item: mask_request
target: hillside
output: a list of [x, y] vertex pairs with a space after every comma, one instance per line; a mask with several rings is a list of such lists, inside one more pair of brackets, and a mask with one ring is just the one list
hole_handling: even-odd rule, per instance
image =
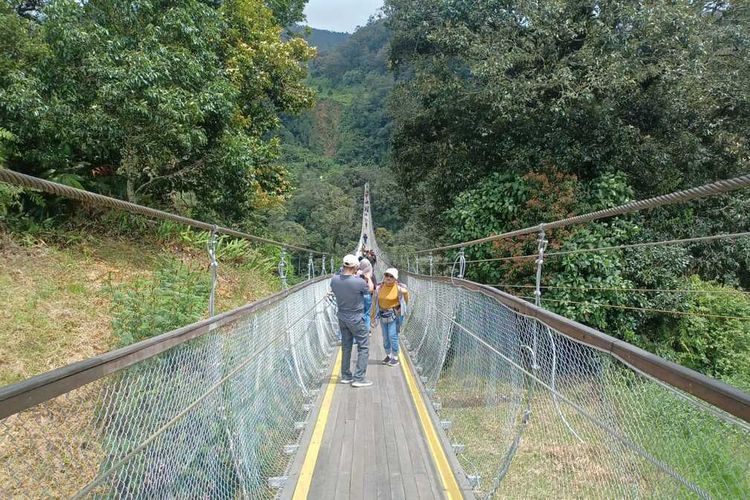
[[345, 43], [351, 36], [349, 33], [336, 32], [299, 25], [295, 25], [290, 31], [302, 36], [310, 46], [317, 48], [319, 54], [329, 51]]
[[[397, 188], [388, 163], [391, 122], [388, 100], [394, 81], [388, 70], [387, 57], [390, 34], [383, 20], [374, 20], [351, 35], [345, 42], [331, 50], [320, 54], [310, 64], [309, 84], [316, 90], [316, 103], [311, 110], [295, 117], [287, 116], [280, 134], [283, 144], [283, 164], [291, 171], [295, 192], [287, 207], [286, 217], [305, 228], [309, 244], [331, 249], [339, 253], [348, 251], [358, 239], [359, 202], [364, 184], [370, 182], [373, 201], [373, 215], [378, 224], [389, 231], [397, 230], [403, 221], [399, 209], [403, 195]], [[324, 213], [330, 225], [323, 227], [320, 221]], [[337, 234], [326, 236], [332, 226]], [[329, 194], [321, 198], [315, 194], [321, 192]]]
[[[21, 380], [199, 320], [207, 316], [209, 283], [207, 258], [200, 234], [186, 229], [162, 224], [152, 231], [139, 230], [128, 217], [110, 216], [108, 222], [120, 230], [103, 233], [90, 232], [93, 226], [50, 230], [12, 231], [0, 225], [0, 293], [5, 303], [0, 314], [0, 386]], [[276, 260], [251, 249], [242, 256], [227, 256], [220, 264], [217, 291], [217, 312], [229, 310], [264, 297], [279, 289], [278, 280], [273, 274]]]

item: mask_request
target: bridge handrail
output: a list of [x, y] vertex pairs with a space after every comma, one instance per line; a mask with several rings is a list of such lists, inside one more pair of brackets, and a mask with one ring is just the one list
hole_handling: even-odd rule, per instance
[[244, 306], [128, 346], [84, 360], [35, 376], [23, 381], [0, 388], [0, 420], [66, 393], [144, 360], [154, 357], [174, 347], [199, 337], [221, 326], [243, 317], [250, 313], [264, 309], [284, 299], [295, 292], [331, 277], [324, 275], [304, 282]]
[[480, 293], [492, 298], [523, 315], [535, 318], [576, 341], [596, 349], [610, 354], [634, 369], [652, 378], [688, 393], [750, 424], [750, 395], [723, 382], [704, 375], [598, 331], [489, 286], [463, 279], [410, 273], [405, 274], [425, 280], [451, 284]]
[[590, 222], [601, 219], [677, 203], [681, 203], [702, 197], [725, 193], [745, 188], [750, 187], [750, 174], [738, 177], [720, 181], [647, 199], [632, 202], [611, 208], [588, 213], [548, 223], [544, 223], [534, 226], [464, 242], [413, 252], [417, 255], [471, 246], [488, 242], [536, 233], [541, 230], [549, 230], [586, 222]]
[[3, 168], [0, 168], [0, 181], [16, 186], [34, 189], [80, 201], [99, 205], [153, 218], [181, 223], [195, 228], [224, 234], [258, 243], [273, 245], [282, 248], [306, 252], [317, 255], [331, 255], [328, 253], [322, 252], [253, 235], [232, 229], [189, 218], [164, 211], [129, 202], [38, 178]]

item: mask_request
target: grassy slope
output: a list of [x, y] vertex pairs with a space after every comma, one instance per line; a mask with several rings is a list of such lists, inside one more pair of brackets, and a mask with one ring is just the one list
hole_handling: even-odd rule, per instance
[[[137, 278], [151, 276], [166, 256], [176, 257], [192, 269], [207, 272], [207, 257], [204, 252], [157, 243], [92, 237], [68, 245], [47, 243], [40, 240], [23, 242], [7, 232], [0, 232], [0, 295], [3, 299], [3, 306], [0, 310], [0, 386], [19, 381], [37, 374], [108, 351], [116, 345], [111, 325], [111, 285], [128, 284]], [[217, 293], [217, 312], [229, 310], [272, 293], [278, 289], [278, 284], [273, 276], [245, 266], [223, 262], [219, 268], [219, 283]]]

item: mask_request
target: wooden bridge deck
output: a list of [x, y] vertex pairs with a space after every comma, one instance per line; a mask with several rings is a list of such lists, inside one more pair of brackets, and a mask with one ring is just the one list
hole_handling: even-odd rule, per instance
[[[380, 364], [385, 355], [379, 327], [370, 338], [369, 366], [366, 377], [374, 382], [373, 386], [358, 389], [338, 382], [338, 374], [332, 382], [336, 384], [316, 459], [307, 497], [311, 499], [432, 499], [448, 497], [429, 445], [402, 367], [391, 367]], [[301, 498], [298, 482], [304, 481], [302, 457], [307, 454], [302, 450], [293, 468], [281, 498]], [[314, 445], [307, 449], [308, 468], [311, 454], [316, 452]], [[302, 445], [307, 446], [312, 436], [303, 436]], [[319, 421], [321, 413], [310, 417]], [[321, 396], [320, 400], [326, 407], [325, 398]], [[315, 434], [312, 429], [308, 429], [310, 435]], [[355, 359], [356, 347], [351, 358]], [[309, 428], [316, 422], [308, 422]]]

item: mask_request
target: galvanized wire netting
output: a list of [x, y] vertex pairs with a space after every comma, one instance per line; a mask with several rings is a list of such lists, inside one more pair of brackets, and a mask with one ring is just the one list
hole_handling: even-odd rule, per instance
[[487, 295], [442, 282], [411, 276], [406, 279], [415, 303], [402, 335], [464, 471], [479, 497], [526, 498], [636, 497], [687, 498], [750, 498], [750, 427], [744, 422], [684, 392], [639, 373], [615, 357], [578, 342], [535, 319], [520, 314]]
[[203, 335], [157, 355], [4, 419], [0, 424], [0, 497], [68, 497], [72, 495], [131, 498], [267, 498], [276, 496], [295, 451], [313, 399], [322, 382], [336, 336], [331, 305], [325, 298], [329, 280], [322, 280], [299, 289], [286, 298], [209, 330]]
[[379, 248], [375, 234], [375, 229], [373, 225], [371, 208], [369, 196], [369, 186], [366, 185], [363, 200], [362, 233], [358, 242], [355, 254], [358, 256], [362, 254], [362, 250], [365, 248], [374, 252], [377, 260], [373, 265], [374, 274], [377, 282], [381, 282], [383, 278], [383, 273], [390, 265], [388, 256]]

